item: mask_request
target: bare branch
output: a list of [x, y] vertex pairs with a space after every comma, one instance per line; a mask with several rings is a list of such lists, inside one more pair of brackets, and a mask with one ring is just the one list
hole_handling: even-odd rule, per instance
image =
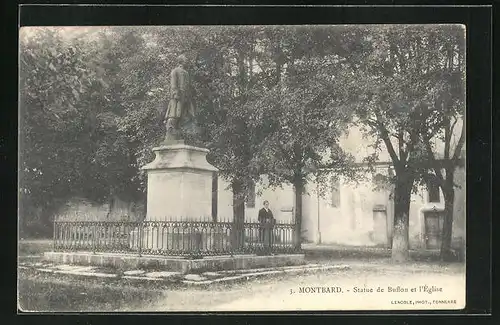
[[450, 151], [451, 133], [449, 129], [449, 122], [448, 124], [445, 128], [444, 143], [444, 158], [445, 160], [449, 160], [450, 155]]
[[371, 119], [367, 119], [366, 118], [365, 123], [374, 128], [378, 128], [378, 122], [375, 120]]
[[389, 138], [389, 134], [382, 122], [382, 119], [378, 110], [374, 110], [377, 118], [377, 128], [379, 132], [381, 137], [385, 144], [390, 156], [393, 161], [394, 165], [398, 165], [399, 168], [400, 161]]
[[407, 158], [410, 154], [412, 154], [416, 144], [418, 140], [418, 133], [414, 129], [409, 132], [410, 136], [410, 139], [406, 147], [406, 154]]
[[458, 121], [458, 118], [455, 116], [453, 116], [454, 120], [452, 124], [451, 125], [450, 130], [453, 134], [453, 131]]
[[438, 168], [438, 164], [431, 146], [430, 141], [430, 139], [424, 132], [423, 137], [423, 141], [425, 146], [429, 161], [431, 162], [432, 168], [434, 172], [436, 175], [439, 185], [443, 190], [445, 185], [445, 180], [442, 173], [440, 168]]
[[400, 160], [402, 163], [406, 162], [408, 152], [405, 151], [403, 147], [404, 142], [405, 144], [403, 132], [402, 130], [399, 130], [397, 134], [398, 147]]
[[398, 46], [395, 44], [391, 44], [391, 50], [393, 50], [396, 58], [397, 58], [398, 64], [400, 68], [400, 71], [405, 72], [406, 72], [406, 65], [405, 60], [402, 54], [399, 50]]

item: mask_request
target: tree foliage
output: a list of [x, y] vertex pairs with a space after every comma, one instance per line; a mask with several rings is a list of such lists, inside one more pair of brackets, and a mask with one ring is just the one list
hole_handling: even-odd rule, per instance
[[105, 31], [89, 39], [82, 38], [72, 39], [62, 37], [60, 30], [51, 28], [21, 30], [20, 57], [20, 126], [21, 130], [20, 145], [20, 204], [24, 221], [39, 218], [42, 225], [47, 224], [54, 208], [71, 196], [83, 196], [98, 202], [108, 199], [110, 194], [119, 189], [123, 192], [133, 186], [129, 179], [134, 172], [129, 163], [130, 154], [125, 137], [117, 131], [117, 122], [120, 112], [118, 93], [114, 88], [113, 70], [107, 68], [114, 58], [106, 51], [105, 45], [99, 39]]

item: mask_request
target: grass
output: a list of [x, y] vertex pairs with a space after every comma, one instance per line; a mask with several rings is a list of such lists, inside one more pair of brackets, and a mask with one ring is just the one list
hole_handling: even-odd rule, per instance
[[40, 312], [67, 312], [90, 311], [113, 311], [138, 308], [145, 304], [153, 303], [164, 297], [164, 291], [159, 287], [142, 283], [138, 285], [114, 281], [97, 279], [91, 279], [72, 276], [70, 277], [56, 276], [28, 271], [21, 271], [19, 277], [19, 308], [25, 312], [35, 311]]
[[18, 255], [21, 256], [43, 255], [44, 252], [51, 251], [53, 243], [51, 239], [43, 239], [39, 240], [20, 240], [18, 243]]

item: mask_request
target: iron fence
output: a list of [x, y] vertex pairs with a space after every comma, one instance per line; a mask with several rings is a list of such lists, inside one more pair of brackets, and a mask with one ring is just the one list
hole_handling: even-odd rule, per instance
[[297, 252], [294, 237], [295, 225], [290, 223], [263, 224], [255, 222], [247, 222], [241, 223], [222, 221], [149, 221], [138, 222], [118, 221], [59, 221], [55, 220], [54, 225], [53, 247], [55, 251], [81, 251], [127, 253], [133, 253], [141, 255], [172, 255], [189, 257], [193, 258], [214, 255], [257, 254], [276, 254]]

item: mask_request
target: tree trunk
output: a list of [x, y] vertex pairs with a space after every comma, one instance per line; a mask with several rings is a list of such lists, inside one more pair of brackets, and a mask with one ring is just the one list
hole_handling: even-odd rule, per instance
[[444, 216], [442, 234], [442, 238], [440, 252], [440, 259], [444, 261], [449, 260], [452, 256], [451, 246], [452, 236], [453, 217], [454, 201], [454, 183], [453, 172], [448, 171], [447, 169], [446, 174], [445, 189], [443, 190], [445, 203]]
[[113, 211], [113, 206], [115, 201], [114, 192], [111, 188], [109, 192], [108, 203], [108, 209], [106, 217], [106, 220], [110, 220], [109, 219]]
[[141, 201], [143, 208], [143, 213], [142, 215], [138, 217], [136, 221], [140, 221], [141, 222], [145, 220], [147, 215], [147, 195], [146, 193], [142, 193], [140, 201]]
[[294, 185], [294, 190], [295, 196], [294, 200], [295, 212], [295, 218], [294, 241], [294, 245], [295, 249], [300, 250], [302, 241], [302, 203], [303, 203], [302, 199], [302, 195], [304, 191], [304, 187], [301, 181], [297, 181]]
[[394, 202], [394, 223], [392, 243], [392, 258], [393, 262], [404, 262], [409, 260], [409, 213], [411, 192], [412, 184], [404, 177], [397, 177], [396, 181], [394, 195], [395, 193]]
[[217, 222], [218, 218], [218, 176], [216, 172], [214, 172], [212, 176], [212, 210], [211, 208], [212, 220], [213, 222]]
[[233, 249], [242, 249], [244, 242], [244, 230], [245, 208], [245, 204], [243, 186], [242, 182], [238, 180], [233, 180], [232, 184], [233, 200], [233, 229], [231, 238], [232, 244]]
[[245, 54], [241, 51], [238, 52], [237, 61], [238, 70], [240, 98], [241, 102], [244, 102], [243, 95], [245, 93], [247, 80], [247, 75], [245, 69]]

